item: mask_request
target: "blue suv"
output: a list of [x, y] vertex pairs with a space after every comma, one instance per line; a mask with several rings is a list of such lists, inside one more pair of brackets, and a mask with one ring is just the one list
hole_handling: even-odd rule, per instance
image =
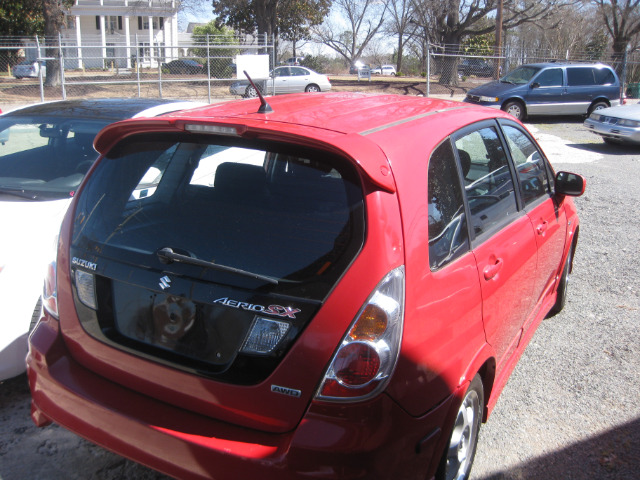
[[464, 101], [468, 103], [472, 103], [502, 109], [520, 120], [532, 115], [587, 115], [596, 110], [620, 104], [621, 88], [618, 77], [612, 68], [603, 64], [591, 64], [557, 63], [547, 63], [531, 64], [520, 66], [500, 79], [475, 88], [469, 91]]

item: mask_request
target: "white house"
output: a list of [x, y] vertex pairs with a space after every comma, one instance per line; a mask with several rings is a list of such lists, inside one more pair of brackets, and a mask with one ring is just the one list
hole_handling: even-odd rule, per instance
[[103, 68], [108, 67], [131, 68], [136, 61], [141, 65], [154, 67], [161, 63], [178, 57], [178, 0], [75, 0], [75, 4], [66, 13], [66, 26], [62, 36], [65, 47], [65, 65], [80, 68]]

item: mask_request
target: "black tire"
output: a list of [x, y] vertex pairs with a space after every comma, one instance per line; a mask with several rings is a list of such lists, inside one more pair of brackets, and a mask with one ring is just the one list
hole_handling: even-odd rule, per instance
[[258, 94], [256, 90], [252, 85], [248, 85], [245, 90], [245, 98], [257, 98], [258, 96]]
[[589, 108], [587, 116], [590, 116], [592, 112], [605, 108], [609, 108], [610, 105], [607, 102], [603, 101], [599, 101], [595, 103]]
[[484, 408], [484, 393], [482, 381], [479, 375], [476, 375], [470, 384], [457, 413], [447, 448], [444, 453], [436, 475], [436, 480], [468, 480], [475, 455], [480, 427], [482, 421]]
[[570, 273], [571, 275], [572, 261], [574, 252], [573, 246], [570, 250], [564, 265], [558, 284], [556, 302], [549, 312], [549, 316], [554, 316], [562, 311], [566, 304], [569, 279]]
[[517, 119], [521, 121], [525, 119], [526, 115], [525, 106], [521, 102], [517, 101], [508, 101], [502, 108], [502, 110], [510, 114]]
[[321, 91], [320, 87], [318, 85], [314, 84], [309, 84], [311, 85], [307, 85], [305, 89], [305, 92], [316, 93]]

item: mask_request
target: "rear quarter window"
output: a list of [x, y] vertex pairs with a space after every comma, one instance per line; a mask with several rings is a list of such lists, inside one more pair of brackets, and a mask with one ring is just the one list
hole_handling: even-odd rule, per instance
[[616, 83], [616, 77], [612, 70], [608, 68], [601, 68], [595, 70], [595, 80], [597, 85], [611, 85]]

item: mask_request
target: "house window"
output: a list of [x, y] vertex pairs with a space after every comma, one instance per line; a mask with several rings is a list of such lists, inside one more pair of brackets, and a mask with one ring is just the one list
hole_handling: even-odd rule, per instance
[[113, 32], [117, 30], [122, 30], [122, 17], [120, 16], [109, 16], [108, 19], [108, 28], [110, 32]]
[[[149, 17], [142, 17], [138, 16], [138, 30], [149, 30]], [[153, 30], [159, 30], [163, 29], [164, 23], [164, 17], [152, 17], [153, 25]]]

